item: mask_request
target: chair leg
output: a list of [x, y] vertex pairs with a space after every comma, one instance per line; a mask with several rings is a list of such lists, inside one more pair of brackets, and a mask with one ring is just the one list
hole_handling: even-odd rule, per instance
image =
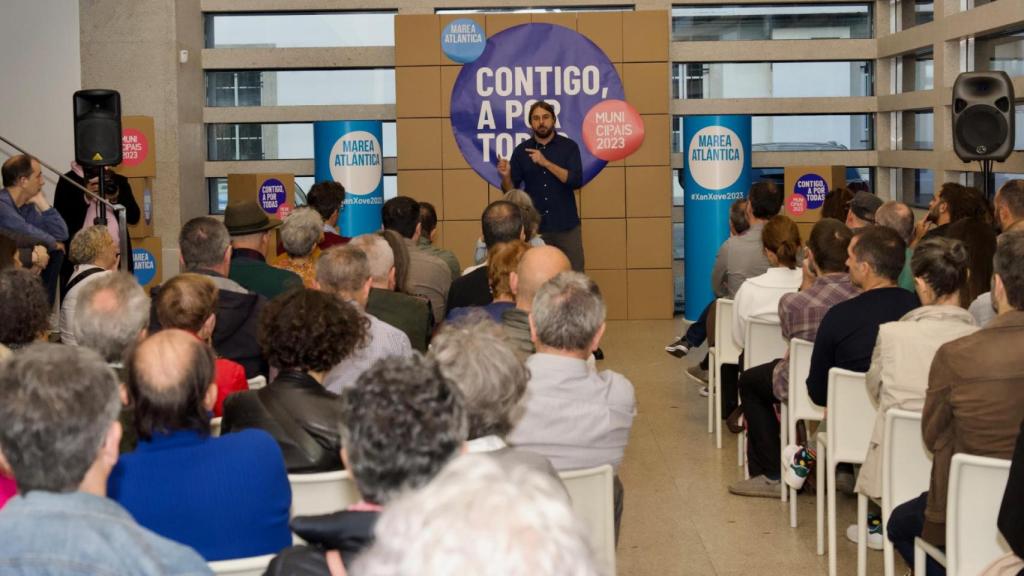
[[[788, 428], [787, 417], [787, 408], [784, 404], [781, 405], [780, 418], [780, 461], [781, 459], [781, 450], [784, 450], [787, 445], [787, 432]], [[788, 488], [786, 482], [780, 482], [781, 500], [784, 504], [788, 499]], [[781, 473], [785, 471], [780, 468]]]
[[913, 573], [916, 575], [922, 575], [926, 574], [926, 560], [927, 556], [925, 551], [915, 540], [914, 553], [914, 566]]
[[831, 457], [827, 465], [827, 475], [826, 486], [827, 496], [828, 546], [828, 560], [829, 576], [836, 576], [837, 572], [837, 555], [836, 551], [837, 541], [836, 528], [837, 520], [835, 479], [836, 477], [836, 466]]
[[816, 500], [817, 522], [817, 555], [824, 555], [825, 551], [824, 535], [825, 529], [825, 497], [824, 490], [825, 486], [824, 469], [827, 457], [825, 444], [819, 439], [816, 445], [817, 449], [816, 474]]
[[886, 524], [883, 520], [883, 554], [884, 576], [895, 576], [894, 551], [892, 543], [888, 540], [888, 536], [886, 528]]
[[[714, 370], [709, 371], [708, 394], [707, 398], [708, 406], [708, 434], [714, 434], [714, 404], [716, 397], [714, 391]], [[709, 351], [710, 367], [714, 366], [715, 351], [712, 347]]]
[[714, 388], [714, 401], [715, 417], [714, 421], [716, 438], [716, 449], [722, 449], [722, 431], [721, 394], [721, 388], [720, 375], [721, 365], [716, 357], [713, 365], [714, 375], [708, 379], [713, 378]]
[[867, 567], [867, 498], [864, 494], [857, 493], [858, 503], [857, 509], [858, 521], [857, 568], [857, 576], [866, 576]]

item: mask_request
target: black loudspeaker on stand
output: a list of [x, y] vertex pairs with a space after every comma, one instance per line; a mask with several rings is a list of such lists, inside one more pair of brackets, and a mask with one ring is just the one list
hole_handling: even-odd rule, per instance
[[[119, 165], [122, 160], [122, 138], [120, 94], [116, 91], [101, 89], [75, 91], [73, 98], [75, 149], [76, 162], [83, 166], [100, 167], [100, 175], [98, 179], [99, 195], [106, 199], [105, 167]], [[107, 221], [105, 209], [101, 203], [95, 223], [105, 225]]]
[[992, 198], [991, 179], [993, 161], [1004, 162], [1014, 149], [1015, 114], [1013, 85], [1008, 74], [1001, 72], [967, 72], [959, 74], [953, 86], [952, 121], [954, 151], [963, 162], [981, 161], [986, 197]]

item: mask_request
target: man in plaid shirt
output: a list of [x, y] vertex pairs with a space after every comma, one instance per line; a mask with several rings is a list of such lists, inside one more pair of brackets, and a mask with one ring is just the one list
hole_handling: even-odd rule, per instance
[[[834, 219], [823, 219], [815, 225], [808, 240], [804, 263], [805, 280], [800, 292], [783, 295], [779, 304], [779, 313], [782, 335], [788, 341], [794, 337], [814, 341], [820, 322], [831, 307], [856, 295], [859, 291], [851, 282], [846, 268], [847, 250], [853, 234], [844, 224]], [[789, 360], [788, 349], [783, 358], [745, 371], [740, 378], [740, 393], [748, 434], [747, 453], [750, 478], [730, 485], [729, 492], [740, 495], [778, 498], [779, 493], [780, 465], [779, 424], [776, 405], [788, 399], [788, 380]]]

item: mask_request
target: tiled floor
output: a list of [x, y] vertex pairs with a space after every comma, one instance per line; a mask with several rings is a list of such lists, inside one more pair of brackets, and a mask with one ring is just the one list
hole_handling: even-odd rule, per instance
[[[724, 431], [723, 448], [717, 451], [712, 436], [706, 433], [706, 399], [700, 396], [695, 382], [684, 374], [685, 368], [703, 356], [703, 349], [680, 361], [662, 350], [679, 332], [681, 321], [610, 321], [602, 347], [607, 358], [599, 367], [617, 370], [630, 378], [636, 388], [638, 411], [620, 475], [626, 490], [625, 509], [617, 555], [619, 576], [827, 574], [827, 557], [815, 555], [815, 495], [799, 496], [799, 529], [791, 529], [788, 524], [788, 505], [777, 499], [745, 498], [729, 495], [727, 485], [742, 476], [742, 468], [736, 466], [736, 436]], [[846, 526], [855, 521], [856, 498], [839, 494], [838, 575], [856, 574], [856, 546], [844, 537]], [[882, 574], [881, 552], [869, 551], [868, 574]], [[897, 574], [905, 570], [897, 559]]]

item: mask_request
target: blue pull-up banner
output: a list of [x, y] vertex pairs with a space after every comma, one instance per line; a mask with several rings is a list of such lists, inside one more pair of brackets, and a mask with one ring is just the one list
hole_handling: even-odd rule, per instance
[[328, 180], [340, 182], [347, 190], [339, 221], [340, 235], [352, 237], [381, 229], [381, 208], [384, 202], [383, 183], [382, 122], [370, 120], [314, 122], [315, 178], [317, 182]]

